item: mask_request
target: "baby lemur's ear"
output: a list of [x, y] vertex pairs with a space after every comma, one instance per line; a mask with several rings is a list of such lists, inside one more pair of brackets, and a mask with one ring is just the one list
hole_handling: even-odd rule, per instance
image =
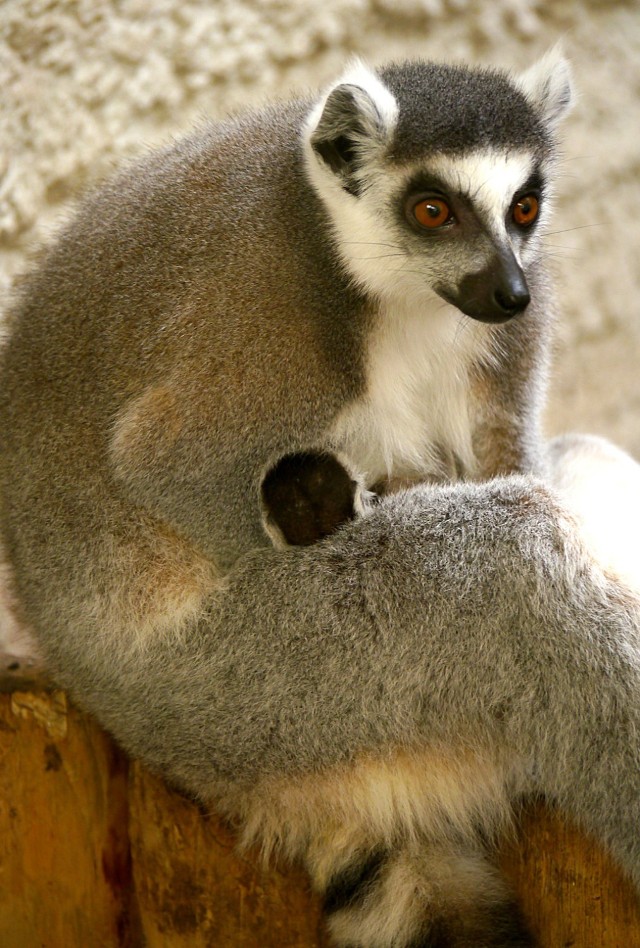
[[548, 125], [555, 126], [568, 114], [574, 102], [571, 68], [563, 53], [560, 45], [556, 45], [550, 51], [518, 78], [518, 84], [532, 105]]
[[359, 168], [388, 142], [395, 124], [398, 109], [394, 97], [375, 74], [363, 64], [358, 61], [353, 63], [337, 83], [333, 85], [310, 116], [307, 125], [311, 148], [328, 169], [336, 175], [345, 190], [355, 195], [360, 192]]

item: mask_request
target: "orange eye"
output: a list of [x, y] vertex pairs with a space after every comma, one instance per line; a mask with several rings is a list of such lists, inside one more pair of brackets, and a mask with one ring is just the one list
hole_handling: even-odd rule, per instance
[[515, 203], [512, 210], [513, 220], [518, 226], [525, 227], [531, 225], [537, 218], [539, 211], [539, 200], [533, 193], [522, 197]]
[[418, 223], [423, 227], [430, 229], [435, 229], [440, 227], [449, 222], [453, 217], [452, 211], [446, 201], [437, 197], [429, 197], [419, 201], [413, 206], [412, 211], [413, 215]]

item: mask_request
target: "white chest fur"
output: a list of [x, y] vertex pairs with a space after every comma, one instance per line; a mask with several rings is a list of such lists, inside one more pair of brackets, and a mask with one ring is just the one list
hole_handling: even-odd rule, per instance
[[443, 476], [443, 458], [456, 455], [468, 471], [473, 469], [472, 429], [474, 413], [470, 380], [473, 365], [490, 357], [490, 328], [465, 317], [455, 308], [433, 297], [429, 302], [413, 300], [397, 305], [386, 304], [380, 308], [378, 325], [370, 338], [366, 355], [366, 386], [363, 396], [340, 414], [331, 434], [332, 445], [345, 455], [370, 486], [382, 479], [411, 479]]

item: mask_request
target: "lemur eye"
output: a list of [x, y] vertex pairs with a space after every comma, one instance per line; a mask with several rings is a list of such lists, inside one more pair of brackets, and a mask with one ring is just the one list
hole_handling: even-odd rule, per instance
[[537, 196], [533, 194], [528, 194], [518, 199], [512, 209], [512, 214], [514, 222], [521, 227], [526, 227], [532, 224], [537, 218], [539, 211], [539, 201]]
[[435, 229], [443, 226], [453, 220], [453, 214], [450, 207], [446, 201], [442, 198], [433, 196], [421, 199], [416, 203], [411, 206], [411, 212], [418, 223], [423, 227], [429, 229]]

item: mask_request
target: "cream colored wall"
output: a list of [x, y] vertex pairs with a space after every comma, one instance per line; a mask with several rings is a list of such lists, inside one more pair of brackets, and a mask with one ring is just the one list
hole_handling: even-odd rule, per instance
[[27, 250], [53, 230], [71, 200], [86, 184], [103, 176], [118, 160], [185, 128], [204, 114], [222, 115], [241, 104], [315, 85], [331, 77], [352, 52], [373, 61], [415, 55], [523, 68], [560, 38], [573, 62], [580, 99], [567, 127], [562, 197], [548, 248], [557, 264], [562, 316], [549, 417], [549, 431], [576, 428], [604, 433], [640, 454], [640, 7], [639, 3], [513, 0], [202, 0], [0, 0], [0, 276], [5, 284], [24, 266]]

